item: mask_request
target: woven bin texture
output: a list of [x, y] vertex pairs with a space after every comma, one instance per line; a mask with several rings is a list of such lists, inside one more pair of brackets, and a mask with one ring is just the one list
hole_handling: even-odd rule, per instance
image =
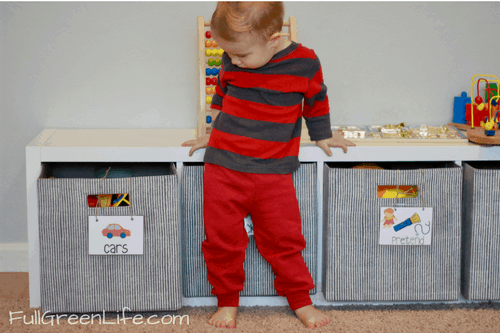
[[[185, 297], [199, 297], [214, 296], [210, 293], [212, 288], [208, 281], [206, 267], [202, 251], [201, 245], [205, 237], [203, 219], [203, 175], [204, 165], [186, 164], [183, 169], [182, 178], [181, 202], [182, 244], [183, 258], [182, 262], [183, 278], [183, 293]], [[314, 281], [316, 280], [317, 262], [317, 171], [315, 163], [303, 163], [299, 169], [293, 174], [293, 178], [301, 213], [303, 233], [306, 241], [306, 247], [302, 254]], [[239, 296], [278, 296], [274, 287], [274, 274], [271, 267], [258, 251], [253, 236], [249, 236], [249, 242], [246, 253], [246, 258], [244, 263], [245, 277], [245, 286]], [[316, 291], [316, 287], [309, 292], [313, 295]]]
[[[87, 206], [87, 196], [99, 193], [101, 182], [100, 178], [60, 178], [52, 179], [40, 178], [37, 184], [38, 190], [41, 280], [41, 305], [43, 311], [72, 313], [112, 311], [121, 311], [126, 307], [133, 311], [145, 311], [178, 310], [182, 305], [178, 207], [178, 181], [175, 167], [171, 164], [169, 174], [161, 176], [130, 177], [130, 186], [127, 178], [107, 178], [102, 181], [103, 187], [101, 193], [129, 193], [134, 216], [144, 216], [144, 255], [89, 255], [88, 216], [96, 214], [95, 209]], [[130, 207], [119, 207], [99, 208], [98, 215], [105, 216], [130, 216]]]
[[[327, 301], [409, 301], [458, 300], [460, 296], [461, 201], [462, 185], [462, 168], [451, 163], [446, 163], [441, 167], [421, 165], [402, 165], [400, 170], [385, 170], [353, 169], [336, 164], [325, 164], [325, 202], [323, 291]], [[376, 198], [377, 185], [399, 185], [424, 185], [424, 206], [433, 208], [432, 246], [401, 246], [379, 245], [380, 225], [380, 207], [394, 207], [395, 199]], [[420, 190], [417, 198], [398, 199], [398, 205], [409, 207], [422, 205], [422, 191]]]
[[465, 298], [471, 300], [500, 300], [500, 166], [499, 162], [489, 163], [476, 163], [464, 164], [464, 219], [463, 223], [464, 235], [463, 243], [464, 249], [462, 290]]

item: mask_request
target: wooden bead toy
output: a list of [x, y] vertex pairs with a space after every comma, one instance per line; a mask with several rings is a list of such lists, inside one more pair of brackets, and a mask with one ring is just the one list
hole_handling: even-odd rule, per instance
[[[496, 88], [500, 86], [500, 81], [495, 75], [477, 74], [471, 78], [471, 96], [473, 96], [474, 85], [477, 85], [477, 96], [474, 98], [472, 103], [466, 105], [466, 119], [470, 121], [470, 127], [467, 131], [468, 140], [477, 144], [500, 145], [500, 133], [498, 129], [497, 119], [500, 114], [495, 115], [496, 108], [494, 104], [497, 104], [500, 97], [498, 89], [493, 88], [485, 77], [489, 77], [490, 82], [494, 80]], [[487, 94], [486, 95], [486, 102], [479, 96], [480, 92], [479, 85], [480, 81], [485, 81]], [[475, 128], [479, 119], [483, 119], [484, 120], [479, 122], [479, 128]], [[480, 77], [477, 81], [473, 81], [475, 77]]]

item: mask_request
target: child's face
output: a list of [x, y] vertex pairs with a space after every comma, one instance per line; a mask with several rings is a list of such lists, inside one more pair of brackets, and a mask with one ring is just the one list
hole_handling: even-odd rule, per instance
[[242, 33], [237, 40], [232, 42], [221, 39], [214, 35], [213, 37], [221, 48], [228, 54], [231, 59], [233, 64], [241, 68], [247, 68], [254, 69], [259, 68], [268, 63], [271, 59], [280, 49], [283, 45], [280, 38], [275, 37], [279, 35], [273, 35], [266, 43], [257, 37], [249, 33]]

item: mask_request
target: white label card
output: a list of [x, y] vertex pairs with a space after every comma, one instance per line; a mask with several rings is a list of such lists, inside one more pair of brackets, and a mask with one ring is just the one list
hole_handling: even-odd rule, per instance
[[380, 223], [380, 245], [403, 245], [410, 246], [431, 245], [432, 233], [432, 207], [381, 207], [379, 225]]
[[133, 221], [130, 216], [97, 216], [97, 222], [95, 216], [89, 216], [89, 255], [143, 255], [144, 239], [143, 235], [144, 227], [144, 216], [133, 216]]

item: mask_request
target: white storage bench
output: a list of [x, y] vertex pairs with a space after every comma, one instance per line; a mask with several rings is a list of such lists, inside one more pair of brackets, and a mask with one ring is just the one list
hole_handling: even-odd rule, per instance
[[[200, 150], [189, 156], [189, 147], [181, 147], [182, 142], [195, 138], [195, 130], [185, 129], [46, 129], [39, 133], [26, 147], [26, 167], [30, 302], [30, 307], [40, 307], [43, 299], [43, 308], [53, 311], [87, 311], [87, 309], [118, 308], [122, 305], [135, 309], [176, 308], [181, 305], [217, 305], [217, 299], [209, 294], [209, 282], [194, 273], [202, 271], [204, 263], [200, 248], [191, 254], [187, 251], [201, 245], [204, 235], [201, 225], [201, 209], [197, 207], [201, 191], [199, 171], [189, 169], [203, 164], [204, 149]], [[331, 173], [329, 163], [394, 162], [417, 161], [451, 162], [459, 166], [465, 161], [500, 161], [500, 147], [484, 147], [473, 144], [424, 144], [412, 146], [397, 143], [378, 146], [361, 142], [344, 154], [339, 148], [332, 148], [333, 156], [328, 156], [313, 144], [302, 143], [298, 159], [305, 165], [313, 165], [316, 172], [307, 176], [316, 179], [308, 190], [298, 196], [312, 201], [306, 205], [312, 208], [316, 199], [316, 210], [308, 212], [300, 207], [312, 222], [305, 221], [306, 239], [309, 245], [303, 253], [316, 284], [312, 298], [315, 305], [328, 305], [353, 302], [357, 300], [376, 301], [385, 300], [442, 300], [461, 301], [458, 287], [457, 258], [460, 254], [459, 242], [460, 236], [455, 207], [450, 212], [449, 220], [436, 224], [434, 233], [449, 245], [437, 256], [436, 242], [430, 247], [387, 249], [381, 254], [374, 240], [364, 243], [375, 230], [359, 227], [365, 223], [349, 214], [349, 228], [343, 228], [332, 234], [324, 231], [337, 225], [323, 217], [327, 208], [348, 209], [329, 205], [323, 198], [330, 198], [323, 190], [325, 184], [331, 186], [335, 184], [323, 177], [325, 169]], [[125, 262], [131, 258], [101, 257], [102, 263], [90, 262], [86, 259], [70, 260], [83, 255], [85, 240], [80, 237], [71, 238], [66, 227], [51, 226], [39, 214], [38, 205], [43, 203], [37, 187], [42, 167], [46, 163], [98, 163], [169, 163], [174, 165], [179, 177], [176, 196], [172, 193], [168, 200], [177, 200], [177, 225], [172, 221], [162, 231], [172, 244], [178, 241], [179, 262], [173, 254], [175, 249], [166, 249], [159, 252], [165, 260], [151, 257], [149, 263]], [[272, 295], [270, 270], [262, 272], [261, 278], [252, 270], [262, 266], [247, 266], [248, 288], [239, 300], [241, 306], [268, 305], [286, 306], [286, 299]], [[137, 275], [135, 279], [125, 277], [123, 281], [133, 285], [132, 293], [142, 293], [144, 297], [127, 298], [111, 289], [110, 282], [106, 285], [95, 282], [91, 285], [82, 285], [81, 281], [89, 269], [108, 281], [118, 281], [122, 271], [115, 258]], [[460, 168], [445, 168], [443, 175], [431, 179], [451, 179], [447, 182], [427, 180], [426, 185], [454, 190], [462, 177], [455, 177]], [[157, 188], [158, 181], [142, 183], [141, 177], [131, 177], [132, 190]], [[180, 211], [181, 206], [199, 210], [199, 215], [192, 214], [194, 229], [189, 231], [184, 208]], [[150, 266], [164, 264], [167, 260], [169, 264], [163, 269], [165, 276], [170, 276], [167, 286]], [[440, 207], [452, 207], [457, 195], [456, 191], [448, 198], [451, 202], [443, 204], [430, 198], [425, 202]], [[67, 189], [47, 188], [46, 191], [70, 191], [72, 180], [56, 179], [51, 185], [66, 183]], [[119, 179], [109, 179], [109, 184], [118, 191], [124, 191], [121, 186], [129, 187]], [[87, 179], [89, 192], [98, 191], [100, 179]], [[391, 275], [398, 280], [396, 285], [381, 286], [382, 281], [390, 279]], [[129, 215], [128, 207], [115, 207], [116, 214]], [[59, 195], [56, 199], [64, 203], [73, 200], [72, 196]], [[368, 212], [372, 204], [366, 200], [357, 202]], [[350, 245], [331, 240], [342, 235]], [[52, 229], [66, 234], [68, 238], [55, 237]], [[488, 294], [473, 296], [471, 288], [468, 297], [494, 298]], [[332, 265], [346, 264], [349, 269], [340, 268], [335, 272]], [[338, 251], [346, 248], [352, 252], [334, 253], [332, 246], [336, 246]], [[384, 269], [373, 267], [376, 260], [385, 264]], [[471, 260], [471, 273], [476, 268], [485, 269]], [[332, 274], [350, 274], [350, 281]], [[65, 288], [62, 294], [55, 292], [56, 284]], [[144, 206], [139, 202], [132, 197], [132, 206]], [[353, 200], [348, 198], [338, 204], [347, 205]], [[147, 210], [140, 213], [138, 207], [134, 214], [151, 214]], [[388, 264], [394, 257], [403, 262]], [[72, 287], [69, 282], [74, 277], [78, 283]], [[420, 254], [430, 260], [419, 259], [418, 251], [425, 251]], [[135, 271], [137, 267], [148, 268], [142, 272]], [[95, 294], [83, 295], [83, 289]], [[436, 171], [426, 170], [426, 177]], [[358, 234], [352, 234], [352, 228], [357, 228]], [[354, 252], [370, 257], [354, 256]], [[440, 225], [447, 225], [449, 229], [443, 230]], [[165, 178], [164, 184], [174, 184]], [[159, 283], [153, 287], [149, 285], [153, 281]], [[413, 171], [407, 169], [409, 179]], [[396, 181], [394, 175], [386, 179]], [[348, 283], [353, 286], [351, 291], [347, 288]], [[46, 267], [53, 267], [50, 273]], [[390, 174], [395, 170], [385, 170]]]

